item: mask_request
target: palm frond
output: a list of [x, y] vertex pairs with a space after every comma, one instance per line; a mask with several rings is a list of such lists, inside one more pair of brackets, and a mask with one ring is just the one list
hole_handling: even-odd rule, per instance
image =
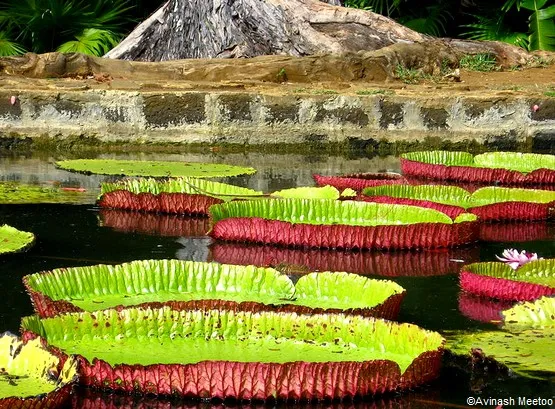
[[477, 15], [473, 17], [478, 21], [474, 23], [461, 26], [464, 28], [468, 28], [470, 30], [461, 33], [462, 36], [473, 40], [488, 41], [502, 41], [525, 48], [528, 48], [528, 37], [527, 33], [513, 31], [505, 23], [502, 15], [499, 17], [489, 17], [481, 15]]
[[10, 40], [6, 32], [0, 32], [0, 56], [5, 56], [20, 55], [26, 52], [25, 48], [21, 45], [17, 43]]
[[76, 36], [76, 39], [71, 41], [66, 42], [59, 46], [56, 51], [61, 52], [75, 52], [93, 55], [97, 56], [101, 56], [105, 54], [118, 43], [121, 38], [122, 37], [108, 30], [102, 30], [92, 28], [88, 29], [85, 29], [81, 35]]
[[452, 16], [448, 9], [445, 6], [446, 3], [433, 5], [425, 8], [425, 16], [399, 20], [400, 23], [418, 32], [438, 37], [443, 36], [446, 32], [446, 26], [449, 20], [452, 20]]

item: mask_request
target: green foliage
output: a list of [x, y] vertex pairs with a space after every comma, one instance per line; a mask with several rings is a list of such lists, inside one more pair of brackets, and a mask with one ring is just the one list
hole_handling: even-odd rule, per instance
[[21, 231], [11, 226], [5, 224], [0, 226], [0, 254], [14, 252], [23, 250], [34, 242], [35, 238], [34, 234], [29, 232]]
[[410, 84], [414, 84], [418, 83], [423, 80], [426, 79], [426, 75], [422, 71], [415, 69], [411, 68], [407, 68], [399, 64], [395, 67], [395, 76], [405, 83]]
[[13, 37], [19, 43], [14, 51], [26, 49], [39, 53], [57, 50], [86, 52], [91, 54], [102, 55], [104, 51], [114, 46], [124, 33], [124, 25], [128, 20], [127, 16], [130, 10], [127, 0], [99, 0], [92, 2], [81, 0], [10, 0], [0, 3], [0, 28], [7, 38]]
[[498, 69], [497, 61], [493, 55], [486, 53], [480, 53], [473, 55], [466, 55], [461, 58], [460, 63], [460, 67], [472, 71], [477, 71], [486, 72], [493, 71]]
[[5, 56], [18, 55], [22, 54], [26, 52], [25, 48], [21, 45], [13, 41], [8, 37], [8, 33], [4, 32], [0, 32], [0, 56]]

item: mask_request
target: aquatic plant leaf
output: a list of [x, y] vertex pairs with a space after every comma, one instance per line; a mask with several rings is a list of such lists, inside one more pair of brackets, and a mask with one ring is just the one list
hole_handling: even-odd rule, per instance
[[404, 289], [393, 281], [370, 279], [359, 275], [342, 272], [333, 273], [331, 272], [316, 272], [301, 276], [295, 285], [296, 304], [306, 305], [314, 308], [329, 309], [344, 309], [367, 308], [381, 303], [392, 296], [403, 293]]
[[337, 200], [340, 196], [340, 192], [336, 188], [332, 186], [327, 185], [320, 187], [301, 187], [281, 190], [272, 193], [271, 196], [283, 198], [315, 199], [326, 199]]
[[293, 283], [288, 277], [271, 268], [228, 265], [213, 263], [176, 260], [137, 260], [132, 262], [115, 265], [98, 265], [55, 269], [48, 272], [32, 274], [24, 277], [24, 284], [33, 299], [35, 307], [41, 315], [53, 315], [51, 301], [64, 301], [82, 310], [93, 311], [122, 305], [126, 306], [152, 302], [182, 301], [219, 299], [238, 302], [254, 301], [268, 304], [284, 302], [293, 299], [295, 291]]
[[77, 353], [81, 358], [82, 381], [85, 385], [118, 390], [173, 395], [249, 399], [323, 399], [371, 395], [414, 386], [435, 378], [439, 372], [442, 349], [444, 340], [439, 334], [423, 330], [410, 324], [339, 314], [305, 314], [262, 312], [256, 313], [228, 310], [198, 310], [178, 311], [167, 308], [155, 309], [108, 310], [92, 313], [73, 313], [40, 320], [37, 316], [23, 318], [22, 331], [45, 337], [49, 344], [66, 353]]
[[72, 358], [68, 359], [58, 375], [60, 364], [59, 358], [49, 352], [42, 346], [40, 338], [32, 339], [25, 344], [17, 337], [9, 333], [0, 334], [0, 407], [7, 408], [54, 408], [59, 407], [69, 399], [71, 383], [76, 381], [76, 361]]
[[0, 182], [0, 204], [22, 204], [45, 203], [66, 203], [77, 204], [93, 202], [97, 194], [97, 191], [87, 191], [80, 189], [52, 187], [46, 187], [42, 186], [21, 184], [6, 182]]
[[428, 151], [426, 152], [409, 152], [401, 155], [401, 169], [404, 174], [412, 177], [445, 180], [453, 180], [461, 182], [475, 182], [495, 184], [555, 184], [555, 155], [506, 152], [494, 152], [473, 156], [466, 152]]
[[492, 186], [481, 188], [472, 193], [472, 205], [473, 207], [482, 205], [506, 202], [524, 202], [541, 203], [543, 204], [555, 201], [555, 191], [534, 189], [511, 188]]
[[420, 208], [409, 206], [367, 203], [351, 201], [313, 201], [306, 199], [286, 199], [273, 201], [241, 201], [215, 205], [210, 208], [210, 215], [214, 223], [227, 218], [238, 217], [257, 217], [272, 220], [278, 220], [293, 223], [324, 225], [342, 224], [356, 226], [397, 225], [420, 223], [437, 223], [452, 224], [453, 220], [446, 215], [436, 210]]
[[469, 243], [476, 239], [477, 230], [476, 217], [472, 215], [460, 221], [454, 221], [445, 214], [435, 210], [411, 206], [370, 203], [358, 201], [317, 200], [304, 199], [284, 199], [278, 200], [231, 202], [210, 206], [210, 213], [212, 228], [209, 234], [216, 239], [235, 241], [262, 243], [294, 247], [300, 247], [354, 249], [369, 249], [373, 248], [386, 249], [450, 247]]
[[[364, 315], [396, 319], [405, 290], [392, 281], [371, 280], [354, 274], [327, 272], [302, 280], [298, 289], [286, 275], [272, 268], [176, 260], [140, 260], [118, 265], [100, 265], [57, 269], [25, 276], [23, 282], [32, 299], [36, 311], [43, 317], [54, 316], [62, 312], [92, 311], [121, 306], [166, 304], [176, 307], [191, 309], [200, 306], [241, 304], [245, 309], [311, 312], [315, 309], [353, 312]], [[332, 287], [341, 285], [341, 290]]]
[[494, 168], [502, 168], [527, 173], [535, 170], [544, 168], [546, 169], [555, 170], [555, 155], [515, 152], [487, 152], [475, 156], [474, 159], [475, 166]]
[[502, 312], [506, 325], [513, 326], [540, 327], [551, 327], [555, 328], [555, 298], [551, 297], [543, 297], [531, 302], [526, 302], [520, 303], [509, 309]]
[[555, 327], [546, 329], [528, 329], [515, 333], [504, 331], [492, 331], [469, 333], [461, 333], [447, 334], [447, 349], [458, 355], [468, 355], [472, 349], [479, 349], [486, 356], [506, 365], [513, 370], [523, 376], [539, 377], [539, 372], [555, 373]]
[[21, 231], [11, 226], [3, 224], [5, 225], [0, 226], [0, 254], [5, 253], [20, 251], [31, 245], [34, 242], [35, 238], [34, 234], [29, 232]]
[[207, 215], [208, 209], [211, 205], [236, 199], [253, 199], [263, 197], [262, 192], [222, 183], [209, 181], [197, 178], [179, 178], [164, 180], [149, 179], [126, 179], [113, 183], [102, 183], [101, 188], [101, 195], [98, 201], [98, 206], [106, 208], [116, 208], [128, 210], [177, 214], [200, 215]]
[[470, 199], [470, 193], [462, 188], [454, 186], [430, 185], [386, 185], [382, 186], [366, 188], [361, 192], [367, 196], [388, 196], [398, 198], [406, 198], [432, 201], [438, 203], [466, 208], [471, 206]]
[[313, 178], [317, 185], [320, 186], [330, 185], [342, 190], [349, 188], [358, 192], [367, 187], [394, 184], [405, 184], [409, 182], [401, 175], [396, 173], [380, 172], [378, 173], [357, 173], [335, 176], [329, 176], [317, 174], [313, 174]]
[[487, 262], [470, 264], [463, 267], [460, 274], [460, 284], [462, 289], [471, 293], [499, 299], [520, 301], [537, 299], [542, 296], [555, 294], [555, 259], [543, 259], [529, 262], [515, 270], [505, 263], [501, 262]]
[[161, 180], [150, 178], [126, 179], [110, 183], [105, 182], [101, 184], [101, 195], [120, 190], [126, 190], [134, 194], [149, 193], [156, 195], [163, 193], [183, 193], [193, 195], [205, 195], [219, 198], [224, 201], [230, 200], [236, 197], [244, 198], [261, 196], [263, 192], [228, 184], [191, 177], [176, 178]]
[[253, 168], [221, 164], [203, 163], [184, 162], [152, 161], [117, 160], [101, 159], [78, 159], [76, 160], [68, 160], [56, 162], [56, 166], [62, 169], [79, 172], [110, 175], [139, 176], [162, 177], [178, 177], [182, 176], [202, 178], [232, 176], [247, 174], [252, 174], [257, 171]]

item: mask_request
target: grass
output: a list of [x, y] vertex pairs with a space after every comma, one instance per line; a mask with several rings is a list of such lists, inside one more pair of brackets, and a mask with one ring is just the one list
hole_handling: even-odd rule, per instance
[[377, 89], [370, 89], [368, 90], [359, 90], [355, 92], [355, 94], [360, 95], [390, 95], [395, 93], [391, 90]]
[[468, 55], [463, 56], [460, 60], [460, 68], [462, 68], [471, 71], [489, 72], [498, 70], [499, 68], [496, 60], [494, 55], [487, 53], [478, 53], [480, 54]]
[[550, 97], [555, 97], [555, 91], [548, 91], [544, 92], [544, 95]]
[[401, 65], [397, 65], [395, 70], [395, 74], [399, 79], [405, 83], [410, 84], [414, 84], [418, 83], [423, 80], [428, 79], [428, 76], [421, 71], [420, 70], [407, 68]]

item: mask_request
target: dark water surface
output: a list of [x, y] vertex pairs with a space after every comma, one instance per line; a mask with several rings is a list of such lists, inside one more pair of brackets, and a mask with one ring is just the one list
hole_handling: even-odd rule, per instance
[[[171, 216], [160, 216], [100, 210], [93, 204], [98, 185], [105, 177], [74, 174], [55, 169], [51, 159], [12, 156], [0, 158], [0, 181], [17, 181], [48, 186], [52, 184], [87, 188], [90, 194], [82, 205], [37, 204], [29, 205], [0, 205], [0, 222], [34, 233], [37, 239], [33, 247], [24, 253], [1, 256], [0, 262], [0, 285], [4, 299], [0, 306], [0, 331], [18, 332], [21, 317], [32, 313], [31, 303], [22, 286], [21, 279], [26, 274], [62, 267], [125, 262], [138, 259], [178, 258], [187, 260], [247, 263], [276, 263], [280, 261], [307, 266], [319, 270], [328, 269], [343, 270], [396, 281], [408, 291], [398, 320], [439, 331], [495, 328], [490, 324], [481, 323], [465, 315], [463, 300], [459, 300], [457, 269], [465, 262], [491, 261], [506, 248], [526, 249], [547, 258], [555, 256], [555, 226], [543, 223], [530, 223], [510, 226], [500, 230], [484, 231], [482, 235], [496, 241], [483, 241], [463, 249], [420, 252], [345, 252], [288, 250], [214, 242], [201, 234], [207, 227], [206, 220]], [[450, 364], [445, 369], [440, 380], [419, 390], [370, 402], [358, 402], [331, 406], [386, 408], [467, 407], [467, 397], [515, 398], [522, 397], [554, 398], [555, 393], [554, 378], [531, 379], [492, 370], [471, 375]], [[209, 154], [164, 155], [162, 159], [227, 163], [256, 167], [257, 175], [232, 178], [229, 182], [266, 191], [304, 185], [313, 185], [312, 173], [337, 174], [355, 172], [398, 171], [398, 160], [393, 157], [369, 159], [348, 159], [341, 157], [257, 154], [237, 154], [224, 156]], [[75, 398], [74, 408], [153, 408], [210, 407], [223, 405], [196, 402], [164, 401], [133, 397], [111, 396], [82, 390]], [[138, 158], [132, 155], [106, 155], [115, 158]], [[327, 407], [331, 405], [289, 405], [296, 407]], [[161, 155], [140, 155], [145, 159], [160, 159]]]

